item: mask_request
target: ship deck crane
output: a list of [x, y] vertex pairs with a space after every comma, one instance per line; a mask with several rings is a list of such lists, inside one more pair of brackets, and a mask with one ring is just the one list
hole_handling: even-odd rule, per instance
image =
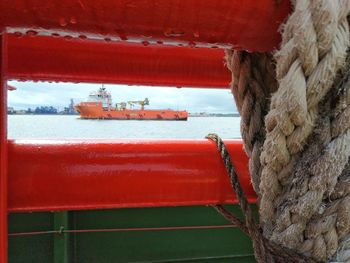
[[133, 108], [136, 104], [141, 105], [141, 110], [144, 110], [144, 106], [147, 105], [149, 105], [149, 100], [150, 99], [146, 98], [142, 101], [127, 101], [127, 102], [130, 106], [130, 108]]
[[125, 102], [118, 102], [120, 103], [116, 103], [116, 109], [119, 110], [125, 110], [126, 108], [127, 103]]

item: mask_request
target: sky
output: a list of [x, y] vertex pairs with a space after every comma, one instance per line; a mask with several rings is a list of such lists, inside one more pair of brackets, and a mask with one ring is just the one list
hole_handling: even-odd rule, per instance
[[[150, 103], [149, 109], [163, 109], [186, 110], [190, 112], [225, 113], [237, 112], [232, 95], [228, 89], [209, 89], [187, 88], [157, 87], [119, 85], [107, 85], [106, 83], [105, 88], [112, 94], [113, 104], [117, 102], [133, 100], [142, 100], [147, 97]], [[21, 109], [34, 108], [38, 106], [53, 106], [61, 110], [69, 104], [71, 98], [73, 98], [75, 103], [86, 101], [90, 92], [97, 90], [101, 87], [101, 84], [71, 83], [28, 82], [9, 81], [8, 84], [17, 88], [17, 90], [8, 92], [8, 106], [17, 109]]]

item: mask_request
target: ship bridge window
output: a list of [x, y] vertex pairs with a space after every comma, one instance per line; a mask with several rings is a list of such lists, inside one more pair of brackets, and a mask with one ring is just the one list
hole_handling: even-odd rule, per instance
[[240, 118], [235, 107], [232, 95], [228, 89], [210, 89], [163, 87], [91, 84], [85, 83], [76, 84], [70, 83], [26, 82], [9, 81], [8, 85], [12, 88], [8, 92], [8, 139], [29, 139], [33, 138], [60, 139], [103, 139], [136, 138], [198, 139], [203, 138], [209, 133], [216, 132], [223, 138], [240, 138]]

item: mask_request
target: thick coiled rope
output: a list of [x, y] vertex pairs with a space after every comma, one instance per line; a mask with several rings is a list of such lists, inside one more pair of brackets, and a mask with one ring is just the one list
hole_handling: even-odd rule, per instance
[[[265, 236], [272, 235], [271, 228], [273, 227], [276, 208], [274, 204], [275, 199], [280, 195], [286, 178], [290, 177], [290, 173], [293, 169], [293, 156], [302, 151], [318, 117], [318, 104], [325, 96], [330, 89], [338, 71], [344, 65], [346, 54], [349, 44], [349, 30], [346, 16], [349, 9], [349, 1], [343, 1], [313, 0], [315, 1], [298, 0], [295, 7], [295, 11], [288, 20], [283, 35], [283, 44], [281, 50], [275, 55], [277, 63], [276, 75], [280, 85], [278, 90], [272, 97], [270, 110], [266, 118], [266, 124], [267, 132], [261, 157], [263, 167], [260, 186], [261, 195], [260, 206], [260, 213], [261, 221], [264, 226]], [[319, 36], [322, 41], [317, 41]]]
[[277, 83], [275, 79], [275, 69], [272, 55], [267, 53], [262, 53], [256, 54], [243, 51], [235, 51], [227, 50], [226, 55], [227, 65], [232, 74], [231, 90], [234, 96], [237, 108], [241, 116], [241, 132], [244, 144], [245, 151], [249, 157], [249, 168], [254, 189], [259, 194], [259, 189], [261, 169], [260, 158], [261, 150], [265, 137], [265, 130], [264, 119], [269, 107], [269, 98], [271, 93], [276, 91], [277, 87]]
[[[281, 49], [275, 53], [276, 67], [275, 75], [279, 85], [277, 91], [270, 97], [271, 87], [262, 84], [259, 89], [249, 83], [257, 74], [252, 72], [252, 58], [259, 59], [258, 55], [235, 51], [227, 52], [228, 67], [232, 72], [232, 83], [231, 88], [241, 115], [241, 129], [246, 151], [250, 159], [249, 168], [251, 173], [254, 189], [258, 192], [260, 221], [264, 237], [282, 246], [303, 254], [318, 261], [336, 260], [342, 262], [350, 260], [350, 177], [349, 173], [350, 139], [350, 107], [349, 56], [347, 65], [346, 60], [349, 44], [349, 25], [347, 19], [350, 9], [350, 0], [295, 0], [294, 10], [283, 29]], [[265, 81], [260, 79], [259, 83], [270, 83], [271, 74], [267, 74]], [[257, 94], [264, 94], [265, 97], [256, 99]], [[263, 120], [267, 106], [269, 109], [264, 121]], [[258, 69], [265, 73], [269, 70]], [[276, 86], [271, 86], [274, 92]], [[257, 160], [260, 155], [260, 164]]]
[[[348, 163], [350, 152], [350, 122], [344, 123], [340, 126], [337, 126], [337, 132], [333, 132], [334, 122], [339, 123], [339, 117], [347, 111], [345, 110], [336, 118], [330, 114], [332, 112], [331, 107], [334, 92], [332, 92], [320, 107], [320, 117], [316, 123], [314, 131], [308, 142], [309, 146], [305, 149], [296, 163], [290, 180], [283, 192], [276, 200], [275, 205], [277, 209], [273, 231], [271, 239], [280, 244], [312, 256], [317, 260], [324, 261], [331, 258], [337, 250], [339, 241], [344, 237], [344, 234], [349, 233], [350, 215], [348, 209], [341, 209], [345, 204], [350, 205], [349, 199], [338, 190], [334, 191], [339, 180], [346, 169], [344, 169]], [[343, 193], [348, 191], [343, 188]], [[332, 200], [329, 196], [333, 196]], [[338, 196], [336, 200], [334, 196]]]
[[205, 138], [207, 138], [214, 142], [223, 161], [233, 189], [238, 197], [239, 203], [243, 213], [245, 221], [244, 223], [221, 205], [215, 205], [214, 208], [234, 225], [238, 227], [250, 236], [253, 244], [255, 257], [259, 263], [317, 263], [312, 259], [287, 248], [281, 246], [272, 241], [265, 238], [260, 230], [252, 212], [252, 210], [245, 196], [236, 172], [230, 155], [223, 141], [215, 134], [210, 134]]

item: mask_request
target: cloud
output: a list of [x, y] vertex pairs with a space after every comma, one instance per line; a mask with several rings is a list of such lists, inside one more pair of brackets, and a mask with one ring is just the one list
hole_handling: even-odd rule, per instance
[[[181, 110], [185, 109], [191, 112], [210, 112], [221, 113], [236, 112], [236, 108], [231, 94], [228, 89], [209, 89], [187, 88], [159, 87], [138, 86], [116, 85], [104, 85], [112, 93], [113, 103], [122, 101], [135, 100], [141, 100], [147, 97], [150, 101], [150, 108], [160, 109], [165, 108], [177, 109]], [[8, 105], [19, 109], [34, 108], [38, 106], [53, 106], [62, 109], [69, 104], [71, 97], [76, 103], [87, 99], [89, 93], [98, 89], [102, 85], [98, 84], [88, 84], [84, 83], [76, 84], [70, 83], [26, 82], [10, 81], [9, 84], [16, 87], [17, 90], [8, 92]]]

